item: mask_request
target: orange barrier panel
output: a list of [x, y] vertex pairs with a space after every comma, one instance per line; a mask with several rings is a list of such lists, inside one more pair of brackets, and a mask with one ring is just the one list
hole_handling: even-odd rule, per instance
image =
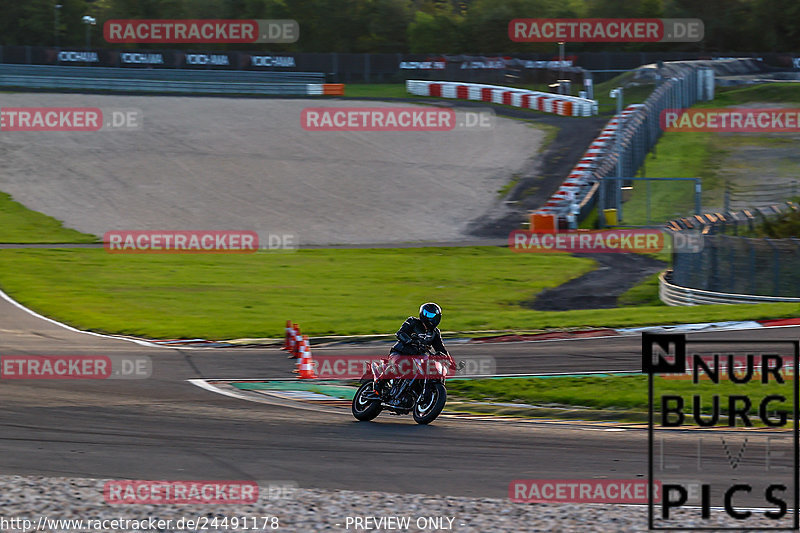
[[530, 216], [530, 230], [536, 232], [552, 232], [557, 230], [557, 216], [537, 213], [532, 213]]
[[344, 96], [344, 90], [345, 84], [323, 84], [323, 94], [326, 95]]

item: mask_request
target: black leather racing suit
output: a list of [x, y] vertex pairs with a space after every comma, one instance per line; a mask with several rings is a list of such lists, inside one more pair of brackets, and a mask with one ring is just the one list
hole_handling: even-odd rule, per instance
[[420, 318], [411, 316], [406, 320], [396, 334], [398, 341], [391, 349], [390, 355], [416, 355], [420, 353], [420, 344], [416, 337], [424, 337], [427, 335], [430, 339], [429, 343], [434, 349], [437, 352], [449, 355], [443, 343], [440, 331], [437, 327], [428, 332]]

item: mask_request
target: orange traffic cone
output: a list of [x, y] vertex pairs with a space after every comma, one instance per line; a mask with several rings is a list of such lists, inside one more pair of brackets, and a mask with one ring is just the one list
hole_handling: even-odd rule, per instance
[[291, 321], [287, 320], [286, 324], [285, 333], [285, 341], [282, 350], [291, 351], [291, 346], [290, 342], [294, 336], [293, 329]]
[[299, 374], [299, 379], [315, 379], [316, 377], [313, 366], [313, 360], [310, 349], [310, 344], [307, 336], [304, 335], [301, 340], [299, 352], [299, 357], [296, 370], [293, 371]]
[[290, 352], [290, 358], [298, 358], [300, 353], [300, 348], [303, 338], [301, 334], [299, 327], [297, 323], [293, 324], [294, 334], [294, 339], [292, 343], [292, 348]]
[[298, 354], [299, 344], [300, 332], [299, 328], [297, 324], [291, 324], [289, 327], [287, 332], [286, 349], [288, 352], [287, 358], [291, 359], [293, 358], [297, 358]]

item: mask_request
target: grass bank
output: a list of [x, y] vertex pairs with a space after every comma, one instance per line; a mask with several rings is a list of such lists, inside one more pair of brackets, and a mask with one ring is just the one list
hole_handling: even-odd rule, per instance
[[[655, 150], [648, 155], [638, 177], [677, 178], [701, 178], [702, 192], [702, 203], [712, 202], [720, 195], [723, 183], [718, 174], [719, 164], [727, 152], [723, 139], [713, 133], [691, 132], [671, 132], [663, 135], [657, 144]], [[639, 181], [634, 183], [631, 198], [623, 204], [623, 224], [630, 225], [658, 224], [671, 219], [686, 216], [694, 213], [695, 204], [694, 181]]]
[[708, 108], [715, 107], [723, 107], [756, 102], [770, 103], [800, 103], [800, 84], [788, 82], [786, 83], [770, 83], [750, 85], [743, 87], [716, 87], [715, 92], [715, 97], [713, 101], [701, 103], [696, 106]]
[[26, 243], [30, 244], [65, 243], [90, 243], [99, 242], [96, 237], [63, 227], [62, 223], [56, 219], [29, 209], [12, 199], [10, 195], [0, 192], [0, 243], [7, 244], [12, 244]]
[[392, 333], [406, 316], [414, 314], [421, 301], [437, 301], [445, 310], [444, 327], [449, 330], [473, 330], [521, 328], [537, 324], [531, 312], [520, 305], [520, 301], [533, 297], [544, 288], [556, 286], [593, 268], [594, 261], [567, 256], [551, 257], [515, 253], [500, 247], [463, 247], [451, 248], [381, 249], [327, 249], [245, 255], [141, 255], [108, 254], [103, 249], [7, 250], [0, 252], [0, 286], [15, 298], [38, 311], [81, 328], [162, 338], [197, 337], [222, 338], [281, 335], [286, 319], [296, 320], [308, 334]]
[[544, 288], [556, 286], [593, 268], [591, 260], [559, 255], [518, 254], [500, 247], [467, 247], [463, 248], [303, 250], [292, 253], [260, 253], [249, 255], [128, 255], [108, 254], [103, 249], [11, 250], [0, 251], [0, 287], [17, 300], [43, 314], [84, 329], [161, 338], [225, 338], [282, 336], [286, 319], [297, 321], [309, 335], [386, 333], [395, 331], [403, 318], [414, 313], [421, 301], [437, 301], [445, 310], [443, 329], [448, 331], [623, 326], [797, 316], [797, 304], [763, 304], [678, 308], [655, 306], [557, 312], [534, 311], [523, 305]]
[[[656, 177], [678, 177], [701, 178], [702, 188], [702, 205], [721, 205], [725, 178], [721, 166], [724, 159], [733, 149], [751, 146], [784, 146], [795, 141], [791, 139], [767, 135], [739, 134], [722, 134], [695, 132], [669, 132], [662, 135], [653, 151], [647, 157], [639, 176]], [[658, 223], [693, 213], [694, 205], [693, 183], [685, 182], [639, 182], [634, 184], [633, 196], [623, 205], [624, 224], [634, 224]], [[800, 102], [800, 83], [775, 83], [755, 85], [742, 88], [718, 88], [714, 101], [697, 104], [695, 108], [715, 108], [757, 103], [790, 104]]]

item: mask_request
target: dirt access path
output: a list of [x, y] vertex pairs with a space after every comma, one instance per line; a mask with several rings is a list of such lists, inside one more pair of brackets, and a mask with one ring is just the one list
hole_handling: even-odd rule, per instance
[[585, 257], [593, 259], [599, 263], [596, 269], [557, 287], [540, 292], [535, 299], [523, 304], [536, 310], [545, 311], [562, 311], [576, 309], [600, 309], [617, 307], [618, 297], [647, 277], [664, 270], [667, 265], [662, 261], [643, 255], [623, 253], [604, 253], [600, 254], [573, 254], [578, 257]]

